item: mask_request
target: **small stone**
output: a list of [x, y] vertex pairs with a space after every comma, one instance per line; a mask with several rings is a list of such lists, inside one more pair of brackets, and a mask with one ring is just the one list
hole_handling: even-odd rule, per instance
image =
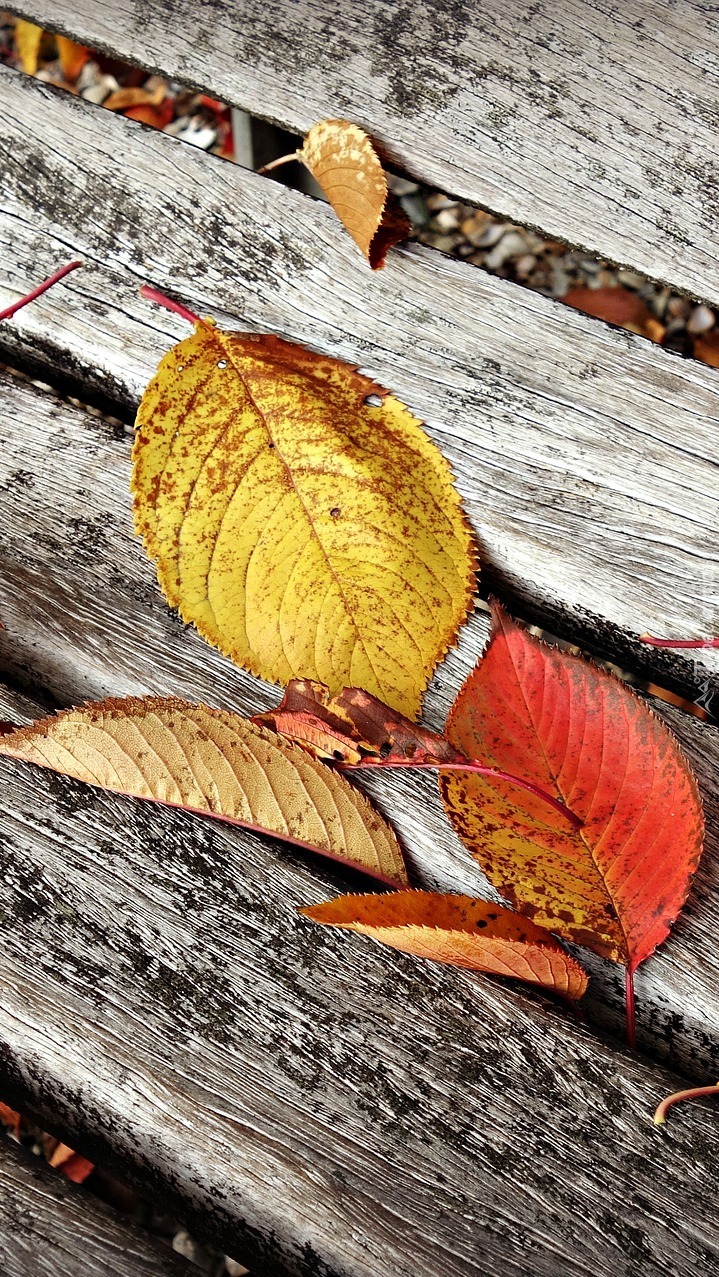
[[668, 317], [673, 320], [679, 320], [686, 321], [690, 316], [692, 309], [692, 304], [686, 298], [674, 296], [668, 300], [666, 307], [666, 312]]
[[97, 105], [101, 105], [110, 94], [118, 91], [119, 85], [117, 81], [113, 76], [108, 75], [106, 76], [100, 76], [97, 81], [81, 92], [80, 96], [85, 100]]
[[582, 258], [579, 263], [579, 269], [588, 275], [593, 275], [598, 274], [601, 268], [601, 263], [596, 259]]
[[430, 218], [425, 202], [424, 198], [420, 192], [400, 197], [400, 203], [403, 210], [415, 227], [422, 228], [428, 225]]
[[617, 274], [617, 278], [620, 284], [628, 288], [635, 290], [641, 289], [646, 283], [646, 278], [638, 273], [630, 270], [620, 269]]
[[489, 215], [480, 211], [478, 211], [461, 221], [460, 227], [461, 231], [465, 238], [473, 245], [478, 246], [489, 220]]
[[457, 201], [451, 200], [447, 196], [433, 191], [426, 199], [426, 203], [429, 210], [434, 213], [447, 208], [456, 207]]
[[234, 1260], [229, 1257], [225, 1257], [225, 1271], [228, 1277], [242, 1277], [249, 1272], [249, 1270]]
[[687, 329], [693, 335], [698, 335], [708, 331], [713, 328], [716, 322], [716, 317], [713, 311], [708, 307], [704, 305], [699, 305], [694, 308], [687, 322]]
[[430, 246], [444, 253], [451, 253], [460, 241], [458, 235], [444, 235], [438, 234], [436, 235], [429, 235], [425, 237], [423, 242], [430, 244]]
[[483, 248], [489, 248], [496, 244], [502, 237], [508, 228], [508, 224], [504, 223], [491, 222], [485, 229], [477, 242], [477, 246]]
[[526, 253], [515, 259], [514, 267], [517, 278], [523, 280], [529, 278], [537, 264], [537, 259], [535, 255]]
[[418, 183], [391, 174], [387, 174], [387, 181], [390, 191], [399, 198], [416, 193], [419, 189]]
[[526, 244], [523, 236], [517, 230], [509, 230], [486, 257], [485, 266], [490, 270], [498, 270], [510, 259], [526, 253]]
[[442, 231], [451, 231], [456, 229], [458, 224], [458, 212], [456, 207], [443, 209], [435, 215], [432, 221], [432, 228]]
[[607, 268], [602, 268], [597, 277], [597, 287], [602, 288], [609, 288], [617, 286], [617, 273]]

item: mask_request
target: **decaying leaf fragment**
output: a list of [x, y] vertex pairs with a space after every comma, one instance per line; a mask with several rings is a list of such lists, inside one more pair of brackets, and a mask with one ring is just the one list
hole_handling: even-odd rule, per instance
[[316, 757], [354, 764], [369, 758], [380, 758], [386, 763], [398, 758], [413, 759], [417, 765], [433, 761], [462, 761], [464, 757], [442, 736], [416, 724], [360, 688], [345, 688], [333, 698], [325, 685], [308, 679], [295, 679], [288, 684], [281, 703], [273, 710], [254, 716], [253, 720], [300, 744]]
[[462, 895], [448, 895], [410, 890], [382, 895], [347, 895], [318, 905], [303, 908], [299, 911], [315, 921], [362, 933], [403, 952], [469, 969], [511, 977], [549, 988], [569, 998], [580, 998], [587, 988], [588, 978], [583, 969], [548, 932], [500, 905]]
[[493, 765], [520, 773], [563, 801], [584, 823], [575, 831], [530, 794], [499, 781], [456, 772], [440, 776], [441, 793], [452, 824], [492, 881], [513, 905], [541, 925], [626, 966], [631, 974], [666, 937], [686, 898], [702, 849], [704, 824], [700, 796], [690, 768], [671, 732], [627, 685], [587, 661], [541, 643], [494, 605], [490, 647], [465, 683], [451, 711], [446, 731], [455, 747]]
[[299, 159], [314, 177], [339, 218], [374, 270], [383, 267], [388, 250], [409, 235], [412, 225], [389, 191], [386, 176], [372, 141], [360, 127], [346, 120], [324, 120], [313, 126], [305, 137], [302, 148], [294, 154], [268, 164], [263, 171], [267, 171], [291, 159]]
[[395, 886], [408, 881], [402, 855], [393, 831], [363, 797], [342, 778], [299, 749], [241, 716], [172, 698], [111, 699], [66, 711], [0, 737], [0, 754], [44, 766], [102, 788], [212, 816], [264, 832], [340, 860]]
[[404, 405], [349, 366], [273, 336], [222, 332], [210, 321], [197, 321], [194, 334], [167, 353], [140, 404], [133, 456], [134, 521], [156, 566], [168, 602], [224, 653], [259, 676], [285, 684], [297, 676], [319, 680], [336, 693], [346, 686], [360, 686], [410, 717], [418, 715], [422, 692], [470, 610], [475, 583], [475, 547], [446, 461]]

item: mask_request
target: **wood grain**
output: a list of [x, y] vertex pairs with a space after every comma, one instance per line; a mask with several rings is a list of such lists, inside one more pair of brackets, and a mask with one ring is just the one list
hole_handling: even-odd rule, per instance
[[349, 118], [370, 131], [393, 162], [421, 179], [522, 222], [715, 302], [719, 300], [719, 271], [715, 245], [719, 190], [716, 149], [719, 87], [719, 43], [714, 6], [695, 0], [656, 0], [649, 10], [642, 0], [566, 0], [561, 4], [509, 0], [501, 5], [473, 6], [465, 0], [427, 0], [399, 7], [381, 0], [358, 6], [349, 0], [305, 0], [301, 3], [215, 0], [205, 3], [123, 0], [25, 0], [21, 10], [44, 25], [199, 87], [241, 108], [304, 132], [320, 118]]
[[[276, 704], [281, 693], [231, 665], [169, 611], [154, 580], [154, 572], [132, 530], [128, 489], [130, 437], [102, 420], [23, 381], [4, 378], [0, 414], [0, 613], [6, 627], [0, 634], [0, 667], [25, 685], [40, 688], [60, 706], [109, 695], [171, 693], [246, 713]], [[707, 808], [709, 831], [707, 850], [690, 902], [667, 945], [637, 974], [639, 1028], [644, 1050], [666, 1058], [693, 1078], [719, 1076], [719, 1042], [714, 1011], [719, 993], [719, 956], [710, 938], [719, 933], [719, 731], [655, 701], [655, 709], [672, 725], [698, 772]], [[432, 774], [388, 773], [365, 778], [364, 787], [399, 831], [418, 882], [441, 889], [487, 894], [487, 883], [446, 822]], [[427, 699], [426, 721], [439, 729], [462, 681], [481, 651], [487, 636], [486, 614], [477, 612], [463, 634], [460, 644], [437, 674]], [[622, 1036], [623, 971], [581, 952], [594, 974], [586, 1005], [593, 1019]]]
[[235, 327], [269, 330], [365, 366], [411, 406], [450, 460], [482, 546], [485, 582], [561, 632], [709, 699], [718, 691], [719, 651], [698, 653], [696, 661], [644, 648], [635, 637], [646, 630], [681, 636], [719, 633], [719, 575], [717, 557], [719, 380], [716, 370], [684, 360], [467, 265], [415, 246], [397, 251], [384, 271], [372, 274], [328, 209], [304, 196], [6, 69], [0, 69], [0, 153], [4, 170], [2, 226], [14, 248], [2, 264], [2, 298], [10, 300], [70, 256], [83, 255], [88, 265], [0, 330], [5, 356], [130, 413], [161, 354], [186, 326], [136, 297], [139, 283], [148, 279]]
[[0, 1263], [3, 1277], [119, 1277], [191, 1277], [193, 1270], [179, 1256], [86, 1192], [80, 1191], [60, 1174], [6, 1138], [0, 1138]]
[[93, 790], [4, 759], [0, 789], [0, 1086], [5, 1096], [21, 1092], [96, 1160], [119, 1161], [190, 1221], [200, 1215], [218, 1244], [246, 1258], [254, 1274], [339, 1277], [477, 1277], [494, 1271], [510, 1277], [656, 1277], [704, 1277], [719, 1266], [719, 1210], [713, 1190], [719, 1142], [714, 1113], [695, 1108], [677, 1114], [665, 1131], [651, 1127], [650, 1115], [658, 1098], [678, 1085], [676, 1077], [606, 1044], [541, 997], [382, 949], [365, 940], [316, 927], [295, 911], [343, 887], [338, 875], [253, 835]]

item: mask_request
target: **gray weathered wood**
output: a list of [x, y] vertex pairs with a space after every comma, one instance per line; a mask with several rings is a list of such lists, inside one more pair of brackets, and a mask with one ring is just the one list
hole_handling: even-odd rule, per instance
[[149, 1235], [110, 1209], [89, 1193], [79, 1189], [7, 1138], [0, 1138], [0, 1265], [3, 1277], [121, 1277], [191, 1277], [192, 1271], [188, 1264]]
[[248, 1258], [253, 1274], [341, 1277], [478, 1277], [501, 1272], [504, 1277], [704, 1277], [719, 1270], [719, 1214], [714, 1187], [719, 1141], [715, 1113], [695, 1108], [678, 1113], [664, 1131], [651, 1127], [650, 1114], [659, 1097], [677, 1085], [676, 1076], [610, 1046], [537, 996], [381, 949], [369, 941], [318, 928], [296, 915], [296, 905], [322, 898], [338, 887], [338, 873], [244, 832], [97, 791], [5, 759], [0, 766], [0, 1083], [53, 1113], [55, 1124], [84, 1136], [89, 1154], [119, 1160], [191, 1219], [199, 1213], [219, 1245]]
[[[0, 633], [0, 666], [28, 685], [42, 688], [62, 706], [111, 694], [173, 693], [249, 713], [276, 703], [280, 693], [230, 664], [169, 612], [154, 581], [154, 571], [133, 534], [128, 493], [129, 437], [104, 421], [23, 382], [4, 379], [0, 423], [0, 583], [5, 631]], [[719, 957], [712, 939], [718, 933], [719, 731], [656, 702], [655, 709], [668, 720], [691, 755], [702, 784], [709, 817], [708, 849], [690, 903], [667, 944], [637, 976], [640, 1033], [645, 1050], [667, 1057], [690, 1076], [719, 1076], [719, 1035], [714, 1015], [719, 995]], [[419, 881], [441, 889], [486, 893], [486, 882], [459, 842], [444, 817], [433, 776], [390, 773], [363, 782], [403, 838]], [[487, 635], [486, 615], [477, 613], [463, 635], [461, 644], [438, 673], [427, 699], [427, 721], [440, 728], [462, 679], [479, 655]], [[594, 1018], [622, 1033], [623, 972], [596, 959], [588, 1005]]]
[[201, 87], [235, 105], [303, 132], [318, 119], [347, 117], [368, 128], [395, 162], [425, 181], [671, 283], [713, 301], [719, 300], [719, 276], [715, 246], [719, 191], [716, 156], [719, 86], [719, 43], [715, 8], [698, 0], [657, 0], [649, 7], [640, 0], [563, 0], [562, 4], [516, 0], [486, 5], [429, 0], [399, 7], [381, 0], [358, 5], [351, 0], [273, 0], [210, 0], [203, 5], [155, 0], [25, 0], [21, 9], [49, 27]]
[[75, 253], [85, 256], [88, 268], [1, 328], [0, 345], [16, 363], [38, 362], [51, 380], [68, 376], [87, 393], [119, 402], [127, 414], [171, 338], [186, 333], [186, 325], [136, 297], [142, 279], [179, 292], [190, 305], [237, 326], [274, 331], [368, 367], [428, 421], [431, 434], [453, 464], [492, 579], [529, 614], [539, 615], [564, 632], [710, 695], [719, 652], [698, 653], [695, 661], [650, 652], [632, 639], [644, 630], [709, 635], [719, 628], [717, 548], [719, 379], [715, 370], [676, 357], [543, 298], [417, 246], [395, 252], [384, 272], [371, 273], [327, 206], [5, 69], [0, 71], [0, 152], [4, 169], [2, 226], [13, 247], [1, 266], [7, 300]]

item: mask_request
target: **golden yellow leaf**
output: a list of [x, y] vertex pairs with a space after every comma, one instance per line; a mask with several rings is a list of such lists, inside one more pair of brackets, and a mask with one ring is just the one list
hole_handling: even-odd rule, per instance
[[548, 932], [500, 905], [466, 896], [408, 890], [384, 895], [349, 895], [299, 910], [312, 920], [365, 934], [396, 949], [435, 961], [509, 977], [544, 986], [570, 998], [580, 998], [586, 990], [588, 979], [583, 969]]
[[121, 112], [139, 106], [157, 106], [163, 102], [167, 91], [167, 87], [164, 81], [158, 81], [151, 90], [145, 87], [128, 87], [119, 89], [111, 94], [104, 100], [103, 105], [108, 110]]
[[82, 68], [91, 56], [87, 48], [64, 36], [56, 36], [59, 60], [65, 80], [72, 85], [77, 79]]
[[468, 613], [475, 585], [475, 548], [447, 463], [405, 406], [351, 367], [275, 337], [222, 332], [209, 321], [198, 321], [194, 334], [167, 353], [140, 404], [133, 458], [136, 529], [143, 537], [168, 601], [214, 645], [256, 675], [284, 684], [297, 677], [317, 679], [335, 693], [347, 686], [360, 686], [410, 717], [418, 715], [423, 691]]
[[0, 754], [40, 765], [103, 788], [205, 814], [265, 832], [332, 857], [395, 885], [407, 882], [402, 855], [394, 833], [362, 795], [338, 775], [300, 749], [242, 716], [175, 699], [150, 697], [107, 700], [57, 714], [0, 737]]
[[408, 235], [411, 228], [409, 221], [389, 195], [386, 176], [371, 140], [361, 128], [346, 120], [325, 120], [313, 126], [306, 136], [298, 156], [312, 174], [350, 235], [374, 269], [381, 267], [390, 248]]
[[37, 75], [39, 56], [43, 32], [42, 28], [31, 22], [18, 18], [16, 21], [14, 34], [16, 51], [23, 70], [30, 75]]

